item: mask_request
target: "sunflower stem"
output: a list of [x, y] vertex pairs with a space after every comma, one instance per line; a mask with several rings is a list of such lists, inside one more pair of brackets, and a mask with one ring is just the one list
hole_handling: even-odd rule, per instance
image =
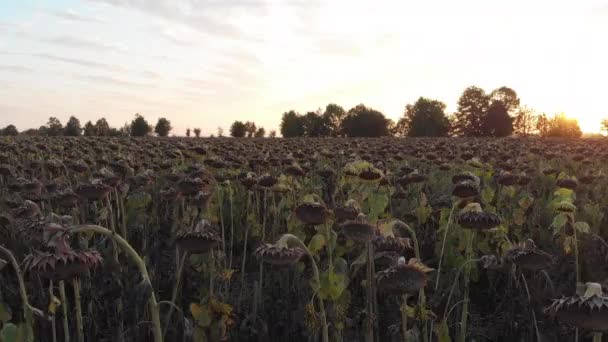
[[[123, 238], [114, 232], [106, 228], [95, 225], [80, 225], [71, 227], [70, 232], [74, 234], [87, 232], [91, 232], [110, 237], [121, 247], [137, 266], [142, 276], [142, 281], [152, 288], [152, 284], [144, 261], [128, 242]], [[153, 289], [149, 299], [149, 306], [153, 328], [154, 342], [163, 342], [162, 330], [158, 305], [155, 293]]]
[[[291, 234], [285, 234], [278, 240], [277, 244], [285, 243], [295, 245], [303, 249], [306, 253], [311, 261], [313, 272], [313, 277], [316, 285], [320, 287], [320, 275], [319, 271], [318, 266], [312, 254], [305, 244], [297, 237]], [[322, 325], [322, 342], [329, 342], [329, 333], [326, 314], [324, 302], [322, 298], [318, 294], [316, 297], [318, 301], [319, 306]]]
[[373, 308], [373, 288], [372, 284], [373, 276], [372, 268], [373, 258], [373, 249], [371, 241], [369, 241], [365, 244], [367, 244], [367, 302], [366, 312], [367, 314], [366, 321], [366, 342], [374, 342], [374, 328], [373, 324], [374, 320], [373, 315], [374, 315]]
[[472, 248], [473, 241], [475, 236], [475, 232], [467, 231], [466, 258], [463, 279], [464, 283], [463, 304], [461, 316], [460, 332], [458, 342], [466, 342], [467, 328], [469, 310], [469, 301], [470, 279], [470, 272], [471, 270], [470, 263], [467, 261], [471, 260]]
[[440, 254], [436, 281], [435, 286], [435, 290], [436, 292], [438, 288], [441, 275], [442, 264], [448, 232], [450, 227], [453, 215], [453, 213], [459, 202], [455, 202], [452, 206], [444, 232], [442, 240], [442, 245]]
[[82, 314], [81, 301], [80, 286], [80, 282], [78, 278], [72, 279], [72, 283], [74, 294], [75, 307], [76, 313], [76, 320], [77, 330], [76, 328], [78, 342], [85, 342], [84, 336], [83, 319]]
[[403, 338], [404, 342], [407, 342], [407, 330], [408, 332], [407, 326], [408, 322], [407, 311], [407, 306], [408, 294], [406, 294], [402, 296], [401, 314], [402, 322], [402, 330]]
[[33, 341], [34, 339], [33, 329], [34, 319], [33, 320], [34, 309], [29, 303], [26, 289], [22, 271], [17, 261], [11, 251], [0, 245], [0, 251], [8, 257], [16, 274], [18, 280], [19, 286], [20, 295], [22, 302], [23, 309], [25, 322], [27, 329], [25, 329], [26, 333], [25, 340], [29, 341]]
[[70, 342], [70, 332], [68, 318], [68, 299], [66, 295], [65, 288], [65, 280], [64, 282], [63, 280], [59, 282], [59, 291], [62, 304], [61, 304], [63, 312], [63, 324], [64, 342]]
[[[188, 253], [187, 251], [184, 251], [182, 256], [179, 262], [179, 266], [177, 270], [175, 282], [175, 286], [174, 286], [170, 303], [175, 304], [178, 295], [181, 288], [182, 273]], [[171, 305], [168, 312], [165, 324], [163, 330], [163, 338], [165, 338], [167, 333], [168, 327], [171, 321], [172, 316], [175, 305]]]

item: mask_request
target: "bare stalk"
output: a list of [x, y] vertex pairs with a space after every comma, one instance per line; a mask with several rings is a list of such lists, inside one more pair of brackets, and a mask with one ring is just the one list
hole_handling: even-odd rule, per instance
[[[116, 242], [118, 246], [126, 252], [126, 253], [136, 265], [142, 276], [142, 281], [148, 284], [152, 289], [152, 284], [144, 261], [128, 242], [123, 238], [114, 232], [105, 228], [95, 225], [80, 225], [71, 227], [70, 231], [75, 234], [79, 233], [90, 232], [110, 237]], [[154, 291], [152, 291], [149, 300], [149, 306], [153, 328], [154, 342], [163, 342], [162, 330], [158, 305]]]

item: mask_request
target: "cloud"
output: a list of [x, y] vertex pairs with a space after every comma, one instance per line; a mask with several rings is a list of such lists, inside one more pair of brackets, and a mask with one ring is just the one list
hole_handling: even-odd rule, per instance
[[32, 69], [24, 66], [18, 65], [0, 65], [0, 71], [6, 71], [19, 73], [30, 72], [35, 71]]
[[63, 10], [53, 10], [47, 9], [49, 10], [43, 10], [43, 12], [49, 15], [65, 20], [81, 22], [100, 23], [106, 23], [108, 22], [99, 18], [91, 17], [82, 15], [73, 10], [69, 9]]
[[138, 10], [143, 13], [161, 18], [174, 23], [182, 24], [202, 33], [237, 39], [247, 37], [247, 33], [240, 29], [237, 25], [229, 23], [229, 19], [239, 16], [248, 16], [262, 20], [263, 15], [266, 11], [268, 2], [263, 0], [236, 1], [228, 0], [88, 0], [94, 2], [107, 4], [112, 6]]
[[141, 72], [140, 75], [141, 76], [145, 78], [154, 79], [161, 79], [162, 77], [162, 75], [156, 72], [148, 70], [145, 70]]
[[111, 45], [72, 36], [60, 36], [53, 38], [39, 38], [35, 40], [43, 42], [59, 45], [72, 48], [87, 48], [99, 50], [109, 50], [119, 52], [127, 52], [126, 49], [116, 45]]
[[92, 68], [105, 70], [110, 71], [125, 71], [125, 68], [121, 66], [108, 64], [97, 62], [81, 59], [58, 56], [50, 54], [42, 53], [27, 53], [5, 52], [0, 52], [1, 55], [26, 56], [28, 56], [45, 59], [52, 61], [61, 62], [76, 65]]
[[148, 87], [152, 88], [156, 86], [148, 84], [134, 82], [121, 79], [113, 77], [104, 76], [92, 75], [72, 74], [72, 78], [83, 81], [94, 83], [100, 83], [120, 86], [135, 87]]

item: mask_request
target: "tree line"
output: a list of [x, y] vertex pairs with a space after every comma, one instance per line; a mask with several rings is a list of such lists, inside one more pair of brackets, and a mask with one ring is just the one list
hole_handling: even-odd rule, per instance
[[[519, 97], [513, 89], [506, 87], [496, 89], [488, 93], [482, 88], [472, 86], [465, 89], [458, 101], [457, 112], [450, 114], [446, 113], [446, 104], [437, 100], [421, 97], [415, 103], [406, 105], [402, 117], [396, 122], [385, 117], [383, 113], [361, 104], [347, 111], [335, 104], [328, 104], [324, 110], [299, 114], [293, 110], [283, 113], [280, 128], [283, 137], [375, 137], [388, 136], [433, 137], [461, 136], [470, 137], [504, 137], [516, 134], [522, 136], [537, 134], [543, 137], [580, 137], [582, 133], [576, 120], [567, 118], [563, 113], [549, 117], [545, 113], [540, 114], [526, 106], [521, 106]], [[606, 120], [606, 129], [608, 132], [608, 120]]]
[[[142, 115], [136, 114], [133, 120], [120, 128], [111, 127], [105, 118], [100, 118], [93, 125], [92, 121], [87, 121], [83, 127], [79, 119], [74, 116], [69, 118], [64, 126], [59, 119], [53, 116], [49, 118], [46, 124], [36, 129], [29, 129], [20, 133], [24, 135], [39, 136], [108, 136], [106, 137], [145, 136], [154, 133], [158, 136], [166, 138], [173, 129], [169, 120], [163, 117], [159, 118], [156, 125], [152, 126]], [[14, 125], [9, 125], [0, 130], [0, 135], [7, 136], [15, 136], [20, 134]], [[200, 129], [194, 129], [196, 135], [200, 135]]]
[[[402, 116], [396, 123], [379, 111], [361, 104], [347, 110], [336, 104], [328, 104], [325, 108], [301, 114], [293, 110], [283, 113], [280, 125], [280, 132], [283, 137], [380, 137], [384, 136], [411, 137], [441, 137], [454, 136], [477, 137], [504, 137], [512, 135], [526, 136], [534, 134], [543, 137], [564, 137], [573, 138], [580, 137], [582, 133], [577, 121], [566, 117], [564, 113], [549, 116], [522, 105], [516, 91], [508, 87], [501, 87], [490, 92], [476, 86], [472, 86], [465, 89], [458, 100], [456, 113], [446, 114], [446, 103], [421, 96], [415, 103], [406, 105]], [[173, 129], [169, 120], [161, 116], [153, 127], [142, 115], [136, 114], [133, 120], [120, 128], [111, 127], [104, 117], [93, 123], [89, 120], [83, 127], [75, 116], [71, 116], [65, 126], [55, 117], [50, 117], [46, 125], [24, 131], [24, 135], [67, 136], [147, 136], [153, 133], [161, 137], [167, 137]], [[261, 138], [267, 135], [264, 127], [259, 127], [252, 121], [235, 121], [230, 127], [230, 136], [237, 137]], [[0, 135], [12, 136], [20, 134], [14, 125], [9, 125], [0, 130]], [[184, 132], [189, 136], [201, 137], [201, 128], [188, 129]], [[608, 118], [602, 122], [602, 130], [608, 132]], [[276, 130], [268, 132], [268, 137], [276, 137]], [[221, 137], [224, 133], [222, 128], [218, 128], [217, 135]]]

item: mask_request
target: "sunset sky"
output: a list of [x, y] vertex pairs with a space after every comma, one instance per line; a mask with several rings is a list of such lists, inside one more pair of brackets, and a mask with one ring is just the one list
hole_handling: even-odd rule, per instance
[[233, 120], [252, 120], [269, 130], [277, 129], [283, 112], [292, 109], [302, 112], [310, 111], [334, 102], [346, 108], [362, 103], [379, 110], [392, 119], [399, 119], [407, 103], [413, 103], [420, 95], [445, 101], [450, 112], [455, 110], [458, 97], [467, 86], [478, 85], [489, 91], [504, 85], [517, 90], [523, 104], [549, 114], [561, 112], [578, 119], [584, 132], [598, 132], [601, 119], [608, 116], [608, 0], [413, 1], [263, 0], [0, 0], [0, 128], [12, 122], [21, 130], [45, 124], [49, 116], [56, 116], [64, 123], [70, 115], [76, 115], [83, 123], [104, 116], [113, 126], [121, 126], [139, 112], [153, 124], [160, 115], [169, 118], [174, 126], [173, 134], [182, 135], [187, 127], [200, 127], [204, 134], [215, 133], [218, 125], [227, 130]]

